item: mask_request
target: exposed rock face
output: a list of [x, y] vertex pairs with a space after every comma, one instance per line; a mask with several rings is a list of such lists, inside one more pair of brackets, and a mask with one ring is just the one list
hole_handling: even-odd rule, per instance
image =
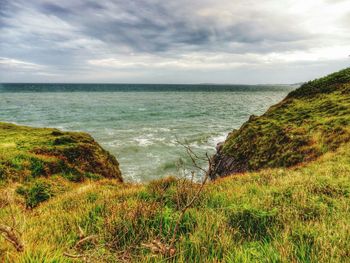
[[259, 117], [251, 116], [247, 122], [243, 124], [241, 128], [230, 133], [225, 141], [217, 145], [217, 152], [212, 158], [209, 173], [212, 179], [223, 176], [249, 171], [255, 171], [263, 168], [284, 167], [289, 167], [304, 162], [310, 161], [329, 151], [334, 151], [343, 143], [350, 141], [350, 67], [320, 79], [308, 82], [289, 94], [283, 101], [271, 107], [266, 113]]
[[222, 142], [217, 144], [216, 149], [216, 153], [211, 159], [211, 167], [209, 167], [209, 175], [211, 179], [215, 179], [219, 177], [226, 176], [236, 172], [236, 173], [240, 171], [238, 169], [238, 165], [239, 165], [235, 159], [223, 153], [222, 150], [224, 143], [225, 142]]

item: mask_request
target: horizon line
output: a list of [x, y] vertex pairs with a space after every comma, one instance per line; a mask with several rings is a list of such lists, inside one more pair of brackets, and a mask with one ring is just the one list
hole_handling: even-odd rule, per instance
[[283, 86], [287, 86], [300, 85], [306, 82], [288, 83], [258, 83], [254, 84], [234, 83], [145, 83], [113, 82], [0, 82], [0, 85], [5, 84], [47, 84], [51, 85], [54, 84], [75, 85], [97, 85], [95, 84], [104, 85], [182, 85], [187, 86], [200, 85], [207, 86], [205, 85], [227, 86], [239, 86], [237, 85], [246, 86], [265, 86], [270, 85]]

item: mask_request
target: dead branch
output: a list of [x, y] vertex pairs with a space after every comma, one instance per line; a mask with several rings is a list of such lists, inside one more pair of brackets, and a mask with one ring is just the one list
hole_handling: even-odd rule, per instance
[[149, 243], [145, 244], [146, 243], [140, 244], [144, 247], [150, 249], [153, 253], [157, 254], [168, 255], [173, 256], [175, 253], [175, 249], [170, 246], [163, 244], [160, 240], [156, 239]]
[[206, 154], [206, 158], [202, 158], [197, 155], [192, 149], [190, 146], [185, 144], [178, 140], [175, 142], [184, 147], [188, 155], [189, 156], [194, 167], [200, 170], [206, 174], [207, 174], [207, 170], [203, 169], [197, 162], [197, 160], [208, 161], [209, 161], [210, 164], [210, 157], [209, 159], [207, 152]]
[[[205, 173], [205, 176], [199, 188], [192, 198], [181, 210], [180, 215], [175, 225], [172, 237], [170, 241], [169, 249], [170, 249], [174, 250], [174, 254], [175, 252], [174, 245], [176, 241], [176, 236], [179, 229], [179, 227], [184, 216], [186, 211], [188, 210], [199, 197], [209, 177], [209, 172], [198, 165], [196, 160], [200, 159], [193, 151], [190, 146], [184, 144], [179, 141], [178, 142], [179, 144], [183, 146], [186, 150], [188, 154], [191, 159], [194, 166]], [[206, 159], [209, 164], [209, 168], [211, 165], [211, 160], [207, 152], [206, 155]], [[193, 174], [192, 172], [192, 176], [193, 178]]]
[[82, 254], [72, 254], [65, 252], [64, 251], [63, 255], [70, 258], [81, 258], [86, 256]]
[[[83, 244], [89, 241], [94, 241], [94, 242], [98, 239], [98, 235], [94, 235], [86, 236], [85, 233], [82, 228], [78, 225], [79, 235], [79, 239], [76, 243], [73, 248], [81, 251], [80, 249]], [[87, 257], [87, 255], [85, 254], [72, 254], [67, 252], [63, 252], [63, 255], [70, 258], [83, 258], [85, 261]]]
[[78, 225], [79, 234], [79, 238], [82, 239], [85, 237], [85, 234], [82, 228]]
[[0, 232], [4, 238], [14, 246], [18, 252], [23, 252], [24, 250], [24, 246], [20, 238], [16, 233], [15, 229], [11, 227], [4, 225], [0, 224]]
[[76, 243], [75, 248], [79, 248], [80, 247], [85, 243], [88, 241], [94, 241], [99, 237], [96, 235], [92, 235], [85, 237], [81, 239]]
[[[201, 158], [195, 153], [193, 151], [190, 146], [184, 144], [177, 140], [177, 142], [184, 147], [191, 160], [194, 167], [206, 174], [198, 189], [191, 198], [186, 198], [186, 205], [181, 208], [180, 202], [180, 189], [187, 187], [188, 181], [186, 178], [178, 179], [176, 186], [176, 200], [179, 211], [181, 209], [180, 214], [175, 224], [170, 242], [169, 244], [162, 243], [160, 239], [156, 239], [148, 243], [140, 244], [144, 247], [150, 249], [153, 253], [160, 254], [170, 256], [170, 258], [175, 256], [176, 250], [174, 246], [177, 239], [177, 233], [179, 229], [181, 223], [186, 212], [194, 203], [199, 197], [209, 177], [209, 172], [201, 167], [197, 162], [197, 160], [207, 160], [210, 167], [211, 163], [211, 160], [206, 152], [206, 159]], [[191, 176], [191, 187], [194, 179], [194, 171], [192, 171]], [[193, 193], [191, 190], [191, 195]]]

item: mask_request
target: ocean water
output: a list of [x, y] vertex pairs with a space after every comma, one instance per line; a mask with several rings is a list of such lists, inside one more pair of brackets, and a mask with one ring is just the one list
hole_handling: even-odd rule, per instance
[[224, 140], [227, 134], [234, 128], [238, 128], [248, 119], [251, 114], [259, 115], [266, 111], [269, 107], [284, 98], [293, 87], [285, 86], [257, 86], [173, 85], [101, 85], [91, 84], [87, 85], [53, 84], [0, 84], [0, 121], [42, 127], [55, 127], [69, 131], [84, 131], [89, 133], [105, 148], [117, 157], [125, 180], [137, 182], [147, 181], [169, 175], [178, 175], [191, 170], [190, 161], [183, 146], [179, 145], [178, 141], [186, 143], [200, 156], [205, 156], [205, 153], [213, 154], [217, 143]]

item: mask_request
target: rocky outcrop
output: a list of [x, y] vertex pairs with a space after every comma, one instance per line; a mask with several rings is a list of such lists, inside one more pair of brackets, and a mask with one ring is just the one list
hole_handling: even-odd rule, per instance
[[327, 152], [336, 150], [342, 143], [350, 141], [350, 67], [322, 78], [304, 84], [299, 88], [292, 92], [281, 102], [271, 107], [266, 113], [259, 117], [251, 116], [247, 122], [243, 124], [241, 128], [230, 133], [225, 141], [217, 145], [217, 152], [212, 158], [209, 172], [211, 179], [232, 174], [258, 170], [263, 168], [288, 167], [312, 160]]
[[233, 173], [236, 173], [245, 171], [245, 170], [241, 165], [236, 159], [230, 156], [224, 154], [222, 150], [223, 148], [224, 142], [221, 142], [217, 144], [216, 149], [216, 153], [211, 159], [211, 167], [209, 167], [209, 174], [210, 178], [214, 180], [215, 179], [219, 177], [227, 176]]

